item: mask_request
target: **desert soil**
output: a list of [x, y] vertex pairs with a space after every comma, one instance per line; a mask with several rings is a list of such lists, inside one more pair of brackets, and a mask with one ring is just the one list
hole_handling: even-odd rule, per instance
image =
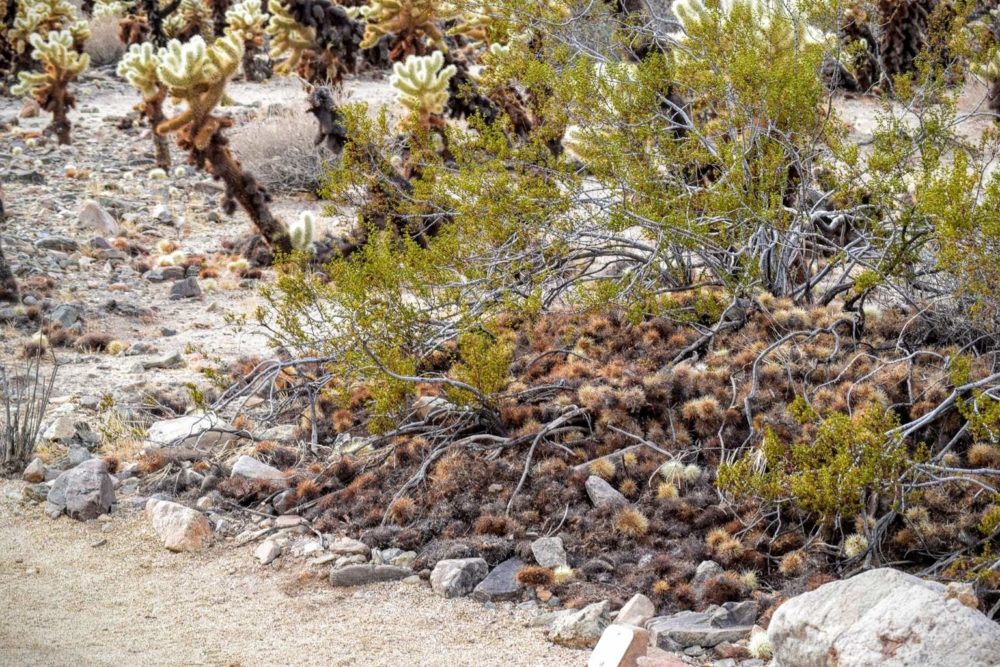
[[301, 575], [301, 570], [262, 568], [251, 555], [252, 545], [236, 549], [222, 544], [196, 555], [167, 553], [141, 514], [121, 512], [108, 519], [82, 523], [66, 519], [53, 522], [35, 505], [23, 506], [11, 496], [20, 496], [20, 482], [0, 483], [0, 664], [6, 667], [61, 665], [194, 665], [260, 666], [270, 665], [490, 667], [583, 665], [586, 654], [552, 645], [515, 610], [490, 609], [468, 599], [446, 600], [436, 596], [423, 584], [394, 583], [342, 590]]

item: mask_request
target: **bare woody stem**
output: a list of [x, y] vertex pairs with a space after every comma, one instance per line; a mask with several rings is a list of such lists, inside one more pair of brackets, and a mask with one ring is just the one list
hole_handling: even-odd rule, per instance
[[160, 91], [156, 97], [144, 100], [143, 111], [153, 130], [156, 166], [165, 169], [171, 167], [171, 156], [169, 148], [169, 138], [154, 130], [166, 119], [162, 106], [166, 95], [165, 91]]

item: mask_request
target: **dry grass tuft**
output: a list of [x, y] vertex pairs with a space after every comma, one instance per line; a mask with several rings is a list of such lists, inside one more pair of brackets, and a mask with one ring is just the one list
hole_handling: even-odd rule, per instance
[[91, 20], [89, 24], [91, 35], [85, 43], [84, 48], [85, 53], [89, 54], [93, 65], [98, 66], [115, 64], [126, 51], [126, 46], [118, 37], [118, 18], [113, 16], [100, 16]]
[[276, 113], [267, 114], [235, 129], [230, 136], [233, 148], [248, 172], [253, 174], [260, 184], [271, 190], [316, 191], [321, 185], [324, 159], [321, 148], [313, 145], [316, 128], [316, 120], [304, 111], [296, 110], [283, 110]]

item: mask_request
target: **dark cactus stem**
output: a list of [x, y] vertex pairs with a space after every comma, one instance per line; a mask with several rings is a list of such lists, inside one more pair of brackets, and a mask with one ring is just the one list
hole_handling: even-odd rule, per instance
[[244, 172], [240, 164], [234, 157], [228, 147], [228, 141], [219, 130], [212, 137], [204, 151], [192, 149], [192, 163], [198, 166], [206, 165], [214, 178], [222, 180], [225, 186], [224, 208], [228, 214], [234, 213], [237, 204], [245, 210], [264, 239], [273, 251], [287, 254], [292, 252], [292, 242], [287, 227], [271, 213], [268, 205], [271, 200], [270, 196], [256, 181], [253, 176]]
[[[0, 301], [15, 302], [19, 302], [19, 292], [16, 279], [8, 264], [3, 251], [2, 243], [0, 243]], [[2, 198], [2, 193], [0, 193], [0, 222], [5, 221], [5, 216]]]
[[337, 155], [341, 153], [347, 141], [347, 131], [343, 124], [343, 117], [335, 103], [332, 91], [327, 87], [318, 87], [313, 90], [308, 99], [309, 105], [308, 112], [315, 116], [319, 125], [319, 130], [314, 142], [315, 145], [325, 144], [330, 151]]
[[165, 46], [168, 40], [163, 28], [163, 19], [173, 13], [179, 6], [181, 0], [174, 0], [167, 6], [161, 9], [158, 5], [158, 0], [141, 0], [143, 8], [149, 22], [150, 30], [154, 44], [160, 47]]
[[153, 133], [156, 165], [163, 169], [169, 169], [172, 161], [169, 146], [169, 138], [155, 131], [158, 126], [166, 120], [162, 105], [166, 95], [165, 91], [161, 90], [157, 96], [144, 102], [143, 111], [153, 129]]
[[265, 50], [262, 46], [251, 43], [246, 44], [242, 64], [243, 72], [246, 80], [252, 82], [262, 82], [268, 79], [272, 76], [273, 70], [272, 63]]

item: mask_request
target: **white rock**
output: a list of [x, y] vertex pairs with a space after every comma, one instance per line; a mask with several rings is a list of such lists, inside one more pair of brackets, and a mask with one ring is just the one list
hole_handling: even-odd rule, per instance
[[268, 565], [280, 556], [282, 548], [275, 540], [269, 539], [261, 543], [255, 550], [254, 555], [263, 565]]
[[150, 498], [146, 504], [145, 511], [156, 532], [168, 550], [177, 552], [186, 551], [198, 551], [206, 547], [212, 540], [213, 530], [210, 521], [201, 513], [174, 502]]
[[942, 665], [969, 667], [995, 667], [1000, 659], [1000, 627], [978, 611], [965, 606], [957, 599], [947, 597], [945, 586], [885, 567], [863, 573], [848, 580], [833, 582], [787, 601], [777, 609], [767, 630], [773, 648], [775, 667], [828, 667], [834, 664], [855, 667], [904, 667]]
[[230, 427], [219, 417], [211, 413], [187, 415], [169, 420], [163, 420], [153, 423], [147, 431], [147, 440], [154, 443], [164, 445], [188, 445], [209, 446], [230, 441], [234, 436], [230, 433], [211, 429], [226, 429]]
[[649, 620], [655, 615], [655, 606], [644, 594], [636, 594], [622, 607], [615, 619], [615, 624], [630, 625], [642, 627]]
[[593, 651], [587, 663], [587, 667], [636, 667], [638, 658], [646, 656], [649, 644], [649, 632], [641, 628], [617, 623], [607, 627]]
[[287, 480], [281, 471], [269, 465], [245, 455], [238, 458], [232, 469], [232, 476], [237, 476], [249, 479], [270, 481], [275, 482], [287, 483]]

